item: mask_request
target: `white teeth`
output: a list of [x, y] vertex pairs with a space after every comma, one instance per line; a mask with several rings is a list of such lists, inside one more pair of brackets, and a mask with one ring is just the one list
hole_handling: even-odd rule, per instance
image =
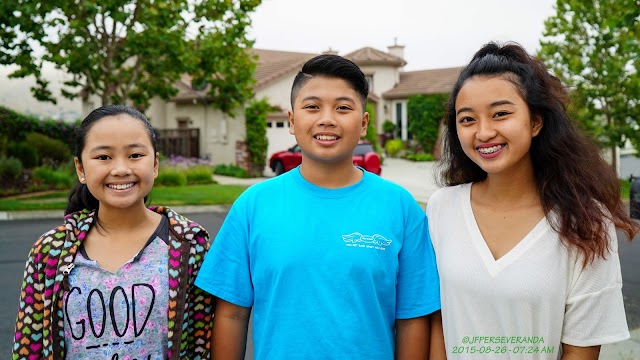
[[498, 151], [504, 147], [501, 145], [497, 145], [495, 146], [494, 146], [486, 148], [478, 148], [478, 151], [481, 153], [486, 154], [490, 154], [495, 152]]
[[318, 140], [337, 140], [337, 136], [321, 135], [316, 135], [315, 139], [316, 138]]
[[132, 183], [128, 183], [130, 184], [126, 184], [116, 185], [112, 184], [106, 185], [109, 187], [113, 189], [120, 190], [122, 190], [130, 188], [135, 184]]

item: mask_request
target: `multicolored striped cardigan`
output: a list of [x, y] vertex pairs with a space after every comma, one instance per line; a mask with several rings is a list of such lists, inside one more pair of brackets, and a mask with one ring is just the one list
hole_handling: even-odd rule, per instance
[[[95, 213], [85, 210], [65, 216], [65, 224], [46, 233], [34, 244], [26, 264], [17, 319], [13, 350], [13, 359], [52, 359], [59, 360], [65, 358], [65, 353], [62, 303], [64, 287], [68, 286], [67, 267], [73, 263], [80, 244], [84, 240], [95, 220]], [[165, 207], [150, 207], [151, 210], [168, 217], [170, 224], [169, 255], [168, 268], [169, 282], [168, 335], [168, 359], [209, 359], [212, 333], [212, 315], [215, 304], [213, 296], [194, 286], [195, 278], [209, 247], [208, 234], [201, 226]]]

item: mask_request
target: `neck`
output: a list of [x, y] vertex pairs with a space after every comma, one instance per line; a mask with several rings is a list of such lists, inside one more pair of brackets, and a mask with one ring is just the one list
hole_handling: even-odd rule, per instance
[[129, 231], [139, 227], [153, 220], [154, 213], [147, 209], [144, 203], [125, 209], [100, 206], [98, 213], [98, 219], [100, 226], [109, 231]]
[[482, 198], [491, 199], [493, 204], [503, 204], [507, 208], [520, 205], [524, 202], [531, 203], [539, 203], [540, 199], [532, 167], [530, 167], [516, 173], [514, 172], [506, 174], [488, 174], [486, 179], [474, 185], [478, 193]]
[[349, 161], [338, 165], [334, 163], [315, 163], [305, 162], [304, 157], [300, 169], [300, 173], [306, 180], [315, 185], [320, 187], [332, 189], [346, 187], [357, 183], [364, 175], [362, 171], [354, 166], [350, 158]]

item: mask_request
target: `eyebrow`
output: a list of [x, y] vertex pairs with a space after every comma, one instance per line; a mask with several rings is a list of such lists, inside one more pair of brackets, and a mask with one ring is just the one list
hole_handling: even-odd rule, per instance
[[[506, 105], [514, 105], [516, 104], [508, 100], [498, 100], [493, 102], [489, 105], [489, 109], [497, 106]], [[458, 115], [462, 112], [471, 112], [473, 108], [468, 107], [464, 107], [459, 109], [456, 113], [456, 115]]]
[[[105, 150], [110, 150], [114, 148], [111, 146], [105, 145], [101, 145], [103, 146], [98, 146], [91, 149], [90, 152], [93, 152]], [[126, 146], [127, 149], [138, 148], [146, 148], [146, 146], [142, 144], [138, 143], [134, 143]]]
[[[348, 101], [354, 103], [356, 103], [356, 101], [352, 98], [348, 96], [341, 96], [336, 98], [335, 97], [335, 101]], [[312, 101], [310, 100], [319, 101], [321, 100], [320, 97], [311, 95], [313, 96], [308, 96], [304, 98], [301, 100], [302, 102], [307, 101]]]

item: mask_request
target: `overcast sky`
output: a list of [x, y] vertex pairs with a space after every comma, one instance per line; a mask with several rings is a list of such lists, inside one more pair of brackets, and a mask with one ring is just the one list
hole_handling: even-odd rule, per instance
[[406, 70], [417, 70], [461, 66], [466, 64], [480, 47], [489, 41], [517, 41], [531, 53], [535, 53], [539, 48], [539, 42], [544, 29], [544, 19], [555, 14], [555, 0], [394, 0], [390, 1], [370, 0], [264, 0], [254, 13], [250, 37], [255, 40], [254, 48], [319, 53], [331, 48], [338, 51], [340, 55], [368, 46], [384, 51], [397, 40], [397, 44], [405, 46]]

